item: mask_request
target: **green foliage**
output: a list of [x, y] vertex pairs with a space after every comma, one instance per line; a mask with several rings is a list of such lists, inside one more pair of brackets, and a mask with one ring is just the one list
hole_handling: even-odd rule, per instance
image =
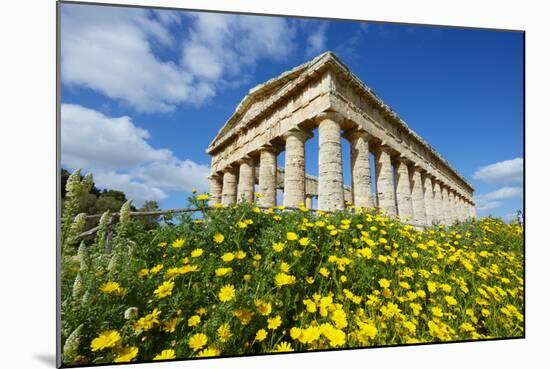
[[[203, 210], [200, 217], [183, 214], [165, 218], [165, 224], [151, 230], [142, 222], [130, 216], [131, 203], [124, 203], [115, 232], [112, 254], [103, 254], [100, 239], [89, 249], [81, 248], [75, 257], [64, 259], [62, 268], [68, 270], [73, 289], [63, 289], [62, 326], [65, 364], [110, 363], [131, 348], [136, 348], [136, 356], [127, 360], [152, 360], [164, 350], [171, 349], [178, 358], [214, 355], [235, 355], [278, 351], [290, 348], [298, 351], [331, 348], [523, 336], [523, 227], [490, 218], [459, 223], [447, 228], [440, 226], [420, 231], [372, 211], [352, 213], [345, 211], [329, 214], [273, 209], [263, 211], [249, 204], [207, 211], [207, 201], [192, 197], [189, 201]], [[121, 336], [113, 345], [92, 350], [93, 340], [110, 331], [116, 331]], [[191, 343], [197, 334], [205, 334], [209, 342], [193, 350]], [[236, 296], [221, 297], [220, 293], [225, 286], [234, 286]], [[219, 331], [226, 324], [232, 335], [224, 338]], [[268, 332], [265, 340], [256, 339], [257, 332], [264, 329]], [[148, 315], [151, 319], [150, 328], [143, 323]], [[272, 329], [277, 315], [281, 325]], [[156, 311], [158, 315], [156, 321], [151, 314]], [[106, 222], [107, 212], [100, 222]]]

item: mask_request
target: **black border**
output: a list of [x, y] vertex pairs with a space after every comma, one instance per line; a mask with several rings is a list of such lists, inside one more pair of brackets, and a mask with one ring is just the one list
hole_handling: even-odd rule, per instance
[[[292, 354], [304, 354], [322, 352], [342, 351], [435, 345], [462, 343], [476, 343], [496, 341], [526, 339], [526, 214], [525, 209], [526, 205], [526, 150], [526, 90], [525, 86], [526, 80], [526, 30], [447, 25], [441, 24], [397, 22], [362, 19], [335, 18], [310, 16], [236, 11], [226, 11], [205, 9], [158, 6], [104, 3], [62, 0], [56, 0], [56, 128], [56, 217], [57, 221], [56, 238], [56, 332], [56, 368], [72, 368], [129, 365], [170, 362], [180, 362], [200, 360], [217, 360], [227, 358], [240, 358]], [[135, 362], [119, 363], [107, 363], [88, 365], [64, 365], [61, 361], [62, 352], [61, 339], [61, 285], [59, 280], [61, 264], [61, 245], [60, 241], [61, 233], [61, 180], [60, 148], [61, 120], [60, 114], [61, 92], [61, 48], [60, 44], [61, 28], [61, 4], [75, 4], [97, 6], [187, 11], [223, 14], [232, 14], [307, 19], [338, 21], [365, 22], [384, 24], [393, 24], [417, 26], [439, 27], [506, 32], [521, 32], [523, 36], [523, 215], [523, 312], [523, 335], [515, 337], [501, 337], [452, 341], [386, 345], [380, 346], [349, 347], [329, 349], [323, 349], [289, 352], [272, 352], [244, 355], [226, 355], [211, 357], [180, 358], [165, 360], [144, 360]]]

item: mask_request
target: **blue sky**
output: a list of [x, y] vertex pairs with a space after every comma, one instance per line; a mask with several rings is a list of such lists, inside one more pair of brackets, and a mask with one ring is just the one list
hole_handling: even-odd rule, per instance
[[[97, 186], [123, 190], [138, 204], [148, 199], [157, 200], [162, 208], [183, 207], [192, 188], [208, 192], [209, 157], [205, 149], [249, 89], [328, 50], [332, 51], [415, 131], [427, 141], [474, 186], [479, 215], [494, 215], [509, 218], [523, 206], [523, 33], [516, 32], [363, 22], [316, 20], [285, 17], [269, 17], [69, 4], [61, 4], [61, 161], [63, 167], [93, 172]], [[315, 137], [306, 144], [307, 172], [317, 176], [317, 142]], [[349, 145], [343, 139], [345, 182], [349, 184]]]

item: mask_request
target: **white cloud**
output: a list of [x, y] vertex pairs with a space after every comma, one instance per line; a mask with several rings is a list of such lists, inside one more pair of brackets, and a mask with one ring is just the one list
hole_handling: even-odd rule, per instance
[[507, 160], [491, 164], [480, 168], [474, 173], [473, 178], [488, 183], [497, 183], [501, 184], [514, 183], [519, 183], [523, 181], [523, 158], [516, 158], [511, 160]]
[[503, 200], [521, 196], [524, 190], [520, 187], [503, 187], [495, 191], [484, 194], [478, 195], [475, 197], [477, 210], [480, 211], [486, 211], [495, 209], [501, 207], [503, 204], [503, 202], [498, 200]]
[[[283, 18], [204, 13], [184, 13], [173, 11], [67, 4], [62, 4], [61, 58], [61, 73], [63, 85], [88, 87], [108, 97], [129, 105], [141, 112], [161, 112], [172, 111], [179, 103], [200, 104], [214, 96], [220, 86], [231, 86], [237, 80], [243, 80], [259, 59], [268, 58], [279, 60], [287, 56], [294, 46], [294, 28]], [[176, 38], [177, 33], [169, 27], [184, 21], [190, 22], [189, 31], [184, 38]], [[158, 50], [164, 50], [162, 59]], [[166, 60], [166, 54], [175, 56]], [[184, 18], [183, 14], [191, 14]]]
[[289, 55], [294, 47], [294, 28], [283, 18], [210, 13], [192, 13], [189, 17], [192, 23], [188, 39], [184, 40], [182, 54], [182, 64], [184, 68], [194, 75], [206, 81], [230, 83], [233, 79], [243, 79], [240, 75], [248, 69], [254, 66], [259, 59], [266, 58], [277, 60], [281, 60]]
[[138, 179], [152, 186], [157, 186], [164, 189], [177, 191], [184, 189], [188, 191], [191, 189], [196, 189], [202, 191], [207, 191], [209, 187], [208, 177], [210, 168], [206, 165], [201, 165], [189, 160], [174, 160], [169, 162], [155, 162], [145, 166], [138, 167], [130, 171], [133, 177]]
[[477, 196], [478, 200], [489, 201], [496, 200], [500, 200], [520, 196], [523, 191], [521, 187], [504, 187], [492, 192], [484, 194]]
[[100, 171], [102, 170], [93, 172], [94, 176], [94, 182], [98, 188], [108, 188], [122, 191], [126, 194], [127, 198], [133, 200], [134, 203], [139, 205], [148, 200], [153, 200], [158, 201], [167, 197], [167, 194], [161, 189], [148, 184], [135, 181], [131, 175], [120, 173], [113, 171]]
[[149, 133], [145, 130], [135, 126], [129, 117], [125, 116], [116, 118], [108, 117], [99, 112], [78, 105], [62, 104], [61, 109], [62, 124], [61, 129], [61, 144], [64, 164], [74, 168], [83, 168], [109, 170], [126, 168], [153, 161], [164, 161], [173, 159], [172, 153], [165, 149], [156, 150], [148, 144]]
[[150, 18], [151, 12], [145, 9], [62, 4], [61, 58], [61, 72], [62, 82], [69, 86], [77, 85], [93, 89], [109, 98], [119, 100], [142, 112], [161, 111], [169, 111], [174, 109], [175, 104], [183, 102], [200, 102], [210, 96], [194, 92], [194, 80], [191, 74], [172, 61], [163, 61], [156, 57], [152, 49], [152, 44], [167, 48], [175, 47], [176, 43], [165, 25], [159, 21]]
[[492, 201], [490, 202], [478, 203], [476, 207], [478, 211], [483, 211], [492, 210], [500, 207], [501, 205], [502, 207], [502, 203], [498, 201]]
[[208, 191], [208, 182], [209, 166], [196, 163], [190, 160], [179, 160], [169, 149], [157, 149], [148, 144], [149, 132], [134, 125], [130, 117], [109, 117], [97, 111], [77, 105], [61, 104], [61, 164], [73, 168], [81, 168], [94, 174], [95, 181], [98, 187], [120, 190], [126, 193], [128, 197], [139, 203], [148, 200], [162, 200], [168, 196], [166, 191], [174, 191], [189, 192], [195, 188], [200, 191]]
[[326, 49], [327, 36], [326, 35], [329, 23], [325, 21], [322, 21], [314, 32], [310, 33], [307, 38], [307, 42], [306, 55], [314, 55], [318, 54]]

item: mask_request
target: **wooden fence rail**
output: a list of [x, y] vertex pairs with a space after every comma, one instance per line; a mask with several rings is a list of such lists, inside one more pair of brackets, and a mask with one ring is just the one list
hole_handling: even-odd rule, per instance
[[[209, 210], [214, 210], [219, 209], [214, 207], [207, 207], [203, 208], [183, 208], [164, 210], [157, 211], [133, 212], [129, 212], [130, 216], [138, 217], [151, 216], [160, 216], [169, 214], [188, 213]], [[112, 227], [115, 222], [115, 218], [119, 217], [121, 213], [111, 213], [107, 225], [107, 232], [105, 250], [106, 253], [110, 253], [112, 245], [111, 244], [113, 233]], [[78, 235], [76, 239], [77, 242], [91, 236], [95, 235], [99, 229], [98, 225]], [[402, 222], [403, 223], [412, 226], [418, 229], [425, 229], [426, 227], [415, 224], [411, 222]], [[94, 214], [92, 215], [86, 215], [86, 219], [99, 219], [103, 214]], [[274, 208], [277, 210], [302, 210], [302, 208], [288, 207], [284, 207], [283, 209]], [[317, 212], [319, 209], [306, 209], [310, 212]], [[258, 208], [266, 210], [269, 209], [274, 209], [267, 207], [260, 207]], [[331, 211], [323, 211], [323, 213], [334, 213]]]

